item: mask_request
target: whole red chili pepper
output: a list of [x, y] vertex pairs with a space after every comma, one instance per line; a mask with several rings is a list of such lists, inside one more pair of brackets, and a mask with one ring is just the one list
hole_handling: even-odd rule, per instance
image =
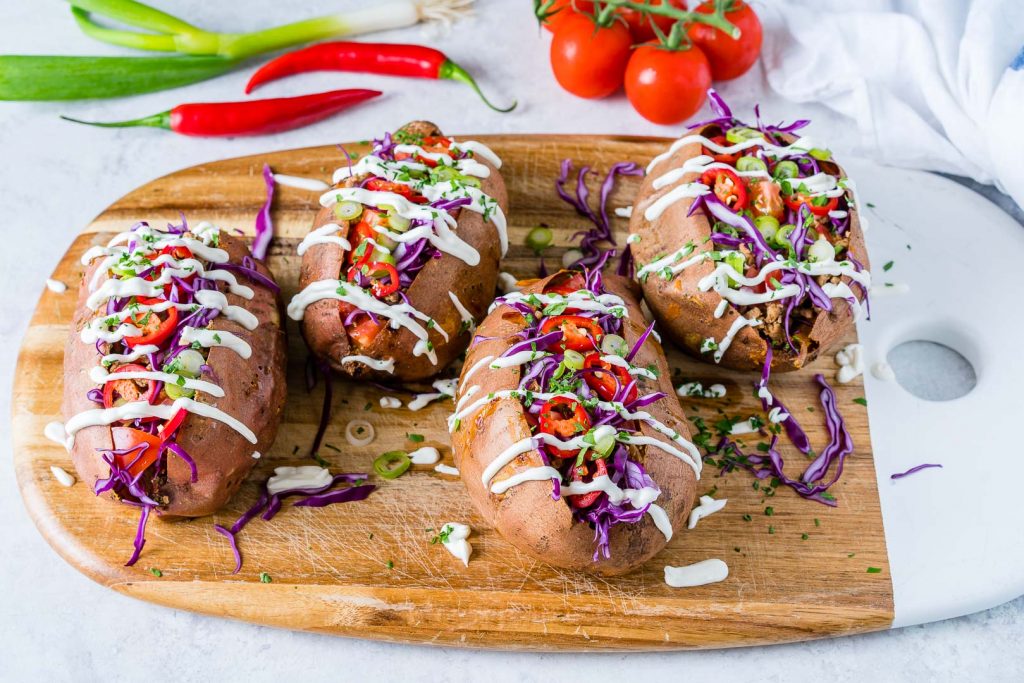
[[102, 127], [155, 127], [190, 136], [236, 136], [269, 134], [309, 125], [355, 105], [381, 95], [381, 91], [362, 89], [346, 89], [296, 97], [234, 102], [181, 104], [168, 111], [137, 119], [115, 122], [90, 122], [62, 116], [64, 120]]
[[410, 44], [390, 44], [335, 41], [317, 44], [281, 55], [264, 65], [252, 76], [245, 89], [246, 94], [265, 83], [292, 75], [316, 71], [336, 71], [370, 73], [418, 78], [453, 80], [469, 85], [491, 109], [505, 113], [513, 110], [517, 103], [503, 109], [495, 106], [484, 95], [470, 73], [436, 49]]

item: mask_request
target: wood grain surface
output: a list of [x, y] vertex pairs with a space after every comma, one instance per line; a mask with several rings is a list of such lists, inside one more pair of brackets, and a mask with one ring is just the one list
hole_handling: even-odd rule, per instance
[[[307, 392], [304, 379], [305, 350], [296, 325], [289, 320], [289, 399], [277, 442], [230, 505], [217, 516], [179, 523], [150, 522], [146, 548], [137, 566], [125, 568], [138, 516], [134, 510], [96, 499], [82, 482], [64, 489], [49, 472], [52, 464], [73, 471], [66, 451], [43, 436], [44, 425], [59, 418], [62, 351], [85, 250], [143, 218], [159, 226], [184, 215], [250, 233], [265, 191], [260, 172], [265, 162], [281, 173], [327, 180], [343, 159], [334, 145], [220, 161], [186, 169], [139, 187], [106, 210], [74, 240], [52, 277], [69, 284], [68, 293], [43, 292], [20, 353], [13, 397], [14, 462], [25, 504], [43, 535], [66, 561], [102, 585], [154, 603], [275, 626], [382, 640], [503, 649], [600, 650], [708, 648], [783, 642], [887, 628], [893, 617], [892, 591], [865, 408], [853, 401], [864, 394], [860, 382], [837, 387], [838, 401], [857, 448], [834, 490], [840, 507], [832, 509], [801, 499], [784, 487], [767, 497], [742, 470], [722, 476], [708, 465], [698, 491], [729, 499], [727, 507], [689, 531], [682, 530], [644, 569], [626, 577], [606, 579], [555, 569], [518, 552], [476, 516], [458, 479], [421, 465], [395, 481], [383, 481], [367, 501], [320, 509], [288, 507], [270, 523], [255, 520], [238, 537], [246, 565], [234, 576], [230, 548], [212, 524], [229, 524], [256, 499], [258, 485], [277, 465], [304, 464], [319, 418], [323, 386]], [[523, 242], [528, 229], [543, 223], [554, 229], [556, 246], [547, 260], [554, 264], [583, 221], [554, 194], [554, 182], [564, 157], [592, 166], [602, 177], [611, 164], [628, 158], [645, 164], [667, 141], [638, 137], [478, 136], [502, 157], [510, 196], [510, 251], [502, 268], [522, 277], [536, 274], [537, 260]], [[380, 409], [377, 387], [336, 382], [334, 411], [322, 454], [336, 471], [368, 471], [373, 458], [385, 450], [412, 447], [405, 434], [420, 433], [452, 463], [445, 421], [451, 403], [437, 402], [418, 412]], [[759, 413], [751, 377], [702, 364], [669, 350], [676, 381], [722, 382], [729, 390], [725, 399], [682, 399], [688, 417], [701, 417], [710, 425], [725, 415], [743, 419]], [[288, 299], [295, 293], [299, 262], [294, 250], [315, 214], [317, 193], [279, 186], [272, 214], [278, 231], [269, 260]], [[830, 353], [802, 372], [773, 377], [773, 391], [800, 416], [816, 449], [827, 440], [812, 374], [835, 375]], [[725, 582], [691, 589], [672, 589], [663, 582], [663, 569], [714, 557], [727, 561], [731, 573]], [[429, 539], [449, 520], [469, 523], [474, 551], [468, 568]], [[362, 449], [349, 446], [342, 435], [348, 420], [364, 417], [375, 426], [377, 440]], [[629, 204], [639, 182], [623, 179], [610, 201], [612, 208]], [[782, 452], [797, 474], [808, 461], [792, 449]], [[622, 244], [626, 220], [613, 219]]]

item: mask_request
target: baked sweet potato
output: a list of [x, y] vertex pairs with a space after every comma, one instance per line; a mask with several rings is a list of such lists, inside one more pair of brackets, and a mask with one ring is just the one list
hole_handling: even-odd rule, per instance
[[849, 330], [870, 284], [869, 264], [852, 184], [826, 150], [806, 149], [795, 135], [769, 128], [752, 128], [734, 119], [704, 125], [691, 131], [651, 163], [632, 210], [630, 242], [645, 300], [663, 329], [674, 342], [694, 356], [740, 370], [761, 369], [769, 343], [773, 348], [772, 367], [780, 372], [799, 369], [836, 344]]
[[562, 271], [544, 279], [527, 283], [522, 292], [500, 297], [476, 333], [461, 374], [455, 412], [450, 421], [455, 461], [472, 501], [483, 517], [516, 547], [552, 565], [607, 575], [623, 574], [636, 568], [660, 551], [691, 510], [701, 462], [673, 390], [665, 355], [639, 312], [637, 286], [622, 278]]
[[411, 381], [426, 379], [439, 373], [465, 349], [476, 321], [482, 317], [495, 293], [499, 261], [507, 244], [504, 216], [509, 204], [497, 157], [480, 143], [452, 141], [432, 123], [417, 121], [375, 143], [373, 152], [335, 173], [336, 186], [321, 197], [322, 208], [301, 248], [300, 292], [289, 306], [289, 315], [302, 322], [301, 329], [312, 353], [335, 369], [360, 379]]
[[64, 357], [64, 390], [62, 408], [67, 433], [73, 440], [71, 456], [80, 479], [102, 496], [139, 505], [166, 518], [203, 516], [215, 512], [229, 500], [275, 438], [285, 399], [285, 339], [276, 283], [265, 265], [252, 259], [246, 243], [208, 224], [157, 231], [142, 223], [105, 246], [94, 247], [82, 258], [86, 267]]

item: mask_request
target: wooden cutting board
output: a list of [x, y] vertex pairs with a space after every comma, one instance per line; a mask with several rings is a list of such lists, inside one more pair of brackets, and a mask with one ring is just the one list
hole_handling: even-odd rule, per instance
[[[883, 629], [893, 622], [893, 598], [866, 412], [854, 399], [864, 395], [859, 381], [835, 389], [857, 449], [834, 492], [840, 505], [834, 509], [800, 499], [785, 487], [767, 497], [742, 470], [722, 476], [708, 465], [698, 491], [729, 499], [728, 506], [691, 531], [679, 530], [667, 548], [639, 572], [609, 580], [553, 568], [517, 552], [475, 514], [458, 479], [419, 466], [395, 481], [383, 481], [367, 501], [320, 509], [287, 508], [271, 522], [254, 521], [238, 537], [246, 564], [237, 576], [226, 540], [212, 530], [214, 522], [228, 525], [257, 497], [257, 486], [277, 465], [304, 464], [319, 418], [323, 386], [308, 392], [304, 382], [305, 350], [296, 325], [289, 320], [289, 399], [277, 441], [232, 503], [217, 516], [180, 523], [150, 522], [146, 549], [136, 567], [124, 567], [136, 529], [136, 511], [96, 499], [82, 482], [64, 489], [49, 472], [52, 464], [73, 471], [65, 449], [43, 437], [44, 425], [59, 418], [62, 352], [82, 270], [78, 260], [84, 251], [143, 218], [158, 226], [185, 216], [251, 232], [254, 217], [264, 198], [263, 163], [280, 173], [326, 180], [343, 159], [334, 145], [225, 160], [190, 168], [143, 185], [108, 208], [74, 240], [52, 277], [68, 284], [68, 293], [43, 292], [20, 353], [13, 394], [14, 458], [19, 485], [30, 513], [43, 535], [65, 560], [96, 581], [122, 593], [159, 604], [275, 626], [392, 641], [507, 649], [554, 650], [707, 648], [782, 642]], [[529, 229], [542, 223], [554, 228], [556, 245], [566, 245], [584, 222], [554, 194], [554, 181], [564, 158], [593, 166], [592, 190], [613, 162], [630, 159], [644, 164], [667, 144], [667, 140], [625, 137], [477, 136], [502, 156], [510, 197], [510, 251], [502, 268], [522, 277], [536, 275], [537, 259], [523, 242]], [[336, 471], [365, 472], [381, 451], [410, 448], [406, 433], [423, 434], [452, 463], [445, 421], [451, 403], [437, 402], [418, 412], [380, 409], [378, 388], [337, 381], [332, 419], [322, 454]], [[669, 359], [678, 381], [722, 382], [729, 391], [724, 399], [683, 399], [686, 414], [712, 424], [724, 416], [746, 418], [759, 413], [751, 377], [696, 362], [669, 348]], [[278, 232], [269, 261], [288, 299], [296, 292], [299, 260], [294, 251], [316, 211], [318, 193], [279, 186], [272, 214]], [[773, 391], [800, 414], [815, 449], [827, 439], [812, 374], [835, 375], [831, 354], [807, 370], [773, 378]], [[726, 582], [677, 590], [664, 584], [663, 567], [721, 557], [731, 568]], [[429, 539], [448, 521], [469, 523], [474, 554], [468, 568]], [[343, 435], [348, 420], [364, 417], [375, 426], [377, 440], [362, 449], [348, 446]], [[629, 205], [639, 182], [628, 177], [615, 190], [609, 207]], [[798, 473], [807, 464], [804, 457], [792, 450], [782, 453]], [[623, 244], [626, 220], [614, 219], [618, 238]], [[559, 263], [562, 247], [553, 250], [548, 263]]]

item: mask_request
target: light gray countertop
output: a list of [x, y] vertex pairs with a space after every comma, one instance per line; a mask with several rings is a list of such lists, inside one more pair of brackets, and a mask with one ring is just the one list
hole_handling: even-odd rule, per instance
[[[413, 118], [432, 118], [448, 130], [471, 132], [546, 132], [672, 134], [673, 130], [642, 123], [621, 99], [591, 104], [558, 92], [546, 63], [546, 39], [539, 39], [524, 2], [481, 0], [481, 18], [437, 44], [485, 76], [483, 85], [498, 99], [507, 91], [520, 96], [520, 111], [504, 117], [488, 113], [457, 85], [325, 74], [302, 77], [266, 88], [267, 97], [362, 85], [388, 90], [382, 101], [306, 129], [267, 138], [211, 141], [184, 139], [152, 130], [110, 131], [75, 127], [56, 118], [60, 112], [88, 118], [126, 118], [161, 110], [179, 102], [232, 99], [241, 93], [246, 71], [185, 89], [118, 101], [71, 104], [0, 104], [0, 178], [3, 230], [8, 245], [0, 253], [0, 483], [0, 594], [0, 680], [138, 680], [158, 678], [205, 680], [434, 680], [542, 680], [557, 676], [579, 681], [623, 677], [672, 680], [705, 676], [733, 679], [858, 681], [863, 679], [942, 680], [968, 676], [983, 680], [1010, 680], [1024, 671], [1024, 598], [979, 615], [896, 631], [766, 648], [706, 652], [626, 655], [531, 655], [400, 646], [275, 630], [171, 610], [136, 601], [97, 586], [62, 561], [35, 530], [20, 501], [10, 460], [10, 389], [18, 346], [45, 280], [74, 235], [102, 209], [139, 184], [179, 168], [219, 158], [368, 137]], [[7, 53], [116, 53], [79, 36], [64, 3], [7, 3], [0, 7], [0, 46]], [[166, 0], [160, 6], [214, 28], [240, 30], [327, 12], [356, 3], [308, 0], [289, 15], [278, 0], [246, 2], [244, 13], [228, 11], [226, 4]], [[382, 40], [425, 40], [419, 29], [382, 36]], [[740, 101], [756, 73], [728, 87]], [[1012, 212], [1012, 202], [989, 190], [988, 194]]]

